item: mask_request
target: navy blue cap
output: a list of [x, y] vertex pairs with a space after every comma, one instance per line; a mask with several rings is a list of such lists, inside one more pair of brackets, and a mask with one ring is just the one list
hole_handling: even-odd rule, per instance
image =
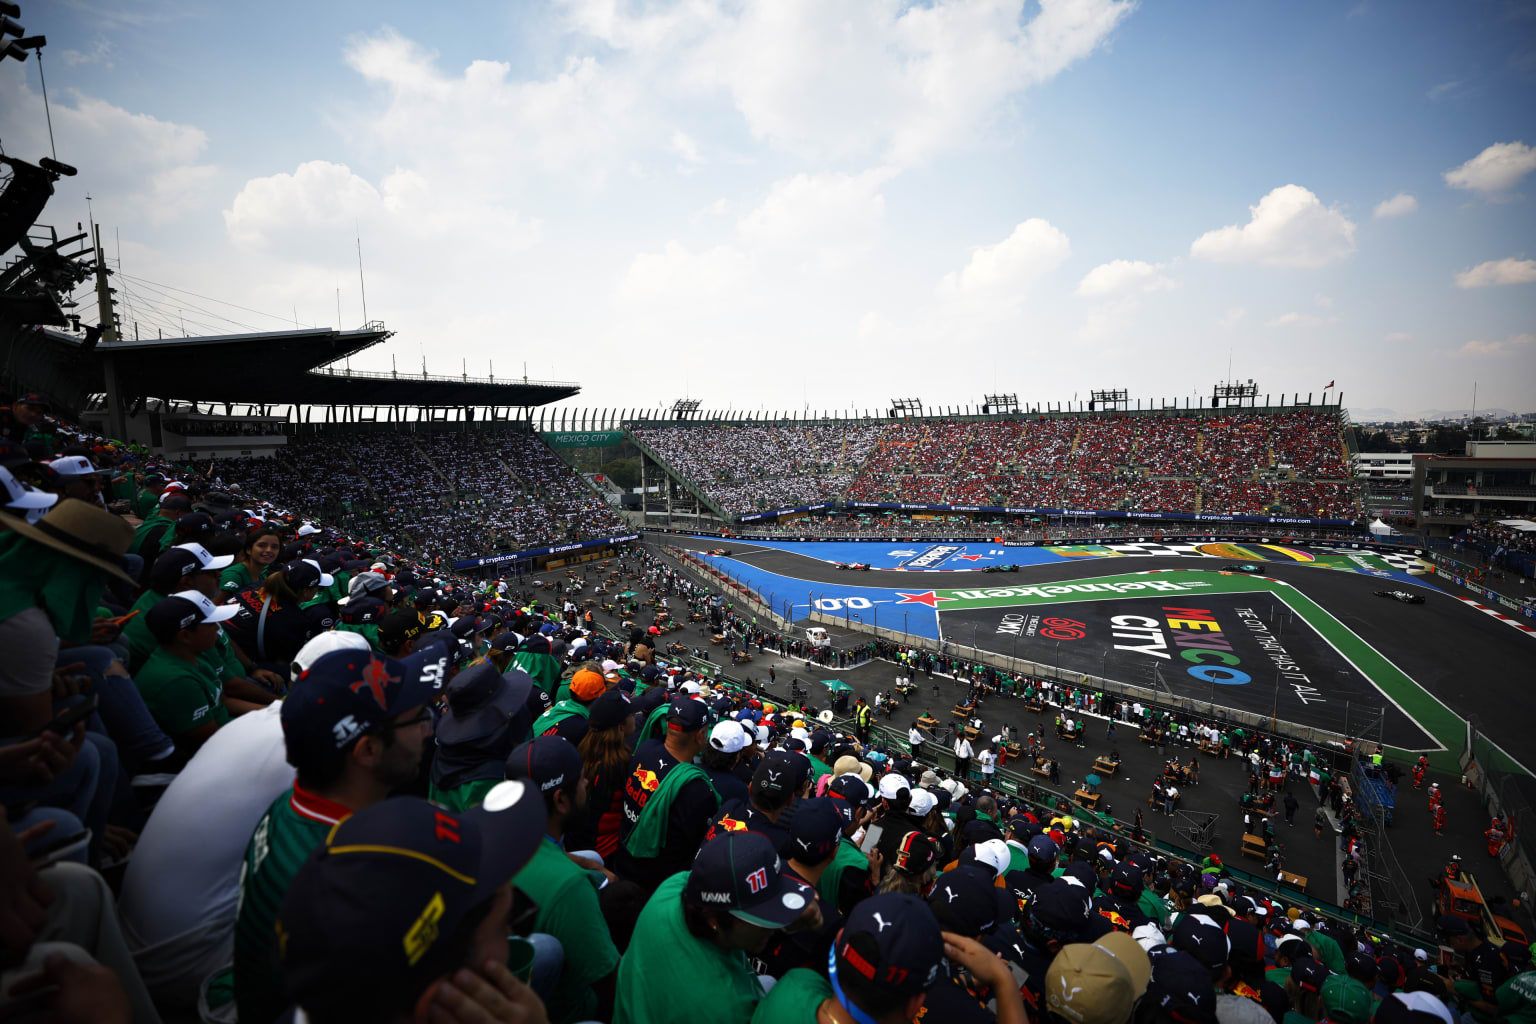
[[791, 840], [788, 852], [795, 860], [808, 864], [820, 864], [835, 852], [841, 837], [841, 832], [848, 819], [839, 812], [838, 805], [846, 805], [845, 801], [824, 797], [816, 797], [795, 802], [789, 809], [787, 825]]
[[809, 776], [811, 765], [805, 755], [786, 750], [769, 750], [760, 758], [754, 771], [751, 783], [753, 790], [760, 793], [797, 793]]
[[832, 969], [834, 980], [848, 971], [881, 988], [903, 995], [913, 995], [926, 989], [935, 980], [943, 958], [943, 942], [940, 925], [931, 908], [915, 895], [904, 893], [883, 893], [864, 899], [853, 908], [835, 942]]
[[1315, 992], [1319, 992], [1323, 983], [1331, 973], [1321, 961], [1309, 956], [1297, 958], [1292, 964], [1290, 977], [1295, 980], [1301, 988]]
[[510, 631], [504, 631], [494, 635], [490, 642], [490, 650], [502, 653], [516, 651], [520, 642], [517, 634]]
[[547, 735], [537, 737], [516, 747], [506, 759], [505, 774], [508, 779], [526, 779], [543, 793], [564, 789], [574, 792], [582, 774], [583, 760], [575, 746], [561, 736]]
[[928, 903], [943, 928], [972, 938], [992, 932], [1000, 923], [1011, 919], [1012, 906], [1003, 904], [1008, 894], [995, 886], [989, 874], [974, 867], [963, 866], [947, 871], [939, 877], [927, 898]]
[[1216, 1024], [1217, 997], [1210, 972], [1196, 957], [1164, 945], [1149, 954], [1152, 972], [1145, 999], [1179, 1024]]
[[1437, 922], [1438, 930], [1443, 934], [1450, 936], [1470, 934], [1470, 929], [1465, 919], [1457, 915], [1447, 914], [1440, 917]]
[[309, 587], [320, 586], [322, 582], [322, 574], [320, 569], [309, 561], [297, 558], [276, 567], [278, 571], [282, 572], [286, 581], [295, 590], [302, 590]]
[[1033, 837], [1029, 841], [1027, 849], [1029, 859], [1032, 865], [1039, 866], [1054, 866], [1060, 853], [1060, 849], [1057, 843], [1047, 835], [1042, 834]]
[[708, 710], [702, 702], [686, 697], [673, 703], [665, 717], [669, 728], [675, 728], [683, 732], [693, 732], [704, 728], [708, 721]]
[[346, 624], [353, 625], [376, 624], [382, 620], [386, 613], [385, 605], [380, 599], [369, 597], [354, 597], [341, 609], [341, 621]]
[[588, 727], [593, 730], [613, 728], [634, 715], [633, 701], [626, 693], [618, 689], [604, 691], [588, 705]]
[[720, 834], [703, 844], [692, 865], [685, 889], [686, 894], [709, 908], [724, 910], [751, 924], [777, 929], [794, 922], [815, 898], [814, 890], [783, 871], [784, 866], [768, 837], [755, 832], [729, 831]]
[[859, 775], [846, 774], [834, 778], [827, 787], [828, 795], [848, 805], [851, 812], [863, 807], [872, 800], [870, 787]]
[[[1230, 946], [1229, 961], [1234, 968], [1240, 971], [1242, 967], [1264, 962], [1266, 949], [1262, 931], [1255, 926], [1241, 919], [1234, 919], [1226, 925], [1226, 931]], [[1374, 975], [1375, 960], [1368, 957]]]
[[1090, 917], [1092, 891], [1079, 883], [1062, 878], [1058, 878], [1036, 890], [1034, 899], [1029, 908], [1030, 917], [1039, 926], [1062, 935], [1075, 936]]
[[431, 703], [447, 672], [448, 662], [444, 649], [435, 645], [399, 660], [364, 650], [340, 650], [322, 656], [299, 676], [282, 706], [280, 716], [290, 763], [306, 760], [295, 752], [313, 753], [346, 750], [361, 736], [375, 731], [406, 710]]
[[1231, 951], [1231, 944], [1225, 929], [1212, 918], [1201, 913], [1188, 912], [1174, 929], [1169, 942], [1175, 948], [1191, 955], [1209, 970], [1218, 970], [1227, 964]]
[[424, 983], [461, 965], [445, 958], [461, 953], [461, 930], [533, 856], [544, 837], [546, 812], [538, 793], [521, 782], [502, 782], [488, 792], [481, 806], [455, 814], [418, 797], [400, 796], [363, 808], [340, 823], [300, 868], [289, 885], [279, 916], [286, 998], [316, 1015], [343, 1016], [382, 975], [414, 975]]
[[1346, 958], [1346, 967], [1350, 975], [1368, 984], [1373, 983], [1379, 972], [1379, 968], [1373, 955], [1363, 950], [1357, 949]]
[[1115, 866], [1110, 876], [1109, 887], [1114, 894], [1123, 898], [1133, 900], [1137, 898], [1145, 887], [1145, 878], [1142, 869], [1129, 861], [1123, 861]]

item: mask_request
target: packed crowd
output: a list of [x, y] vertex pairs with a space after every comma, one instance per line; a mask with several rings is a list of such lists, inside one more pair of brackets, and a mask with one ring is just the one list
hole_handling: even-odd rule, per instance
[[[646, 428], [633, 431], [636, 438], [659, 454], [671, 466], [698, 485], [729, 514], [737, 514], [814, 503], [844, 492], [852, 481], [853, 472], [864, 463], [881, 431], [881, 427], [856, 424], [820, 424], [812, 425], [768, 425]], [[701, 431], [708, 433], [708, 444], [697, 444]]]
[[407, 551], [430, 564], [441, 565], [475, 555], [524, 550], [622, 533], [624, 523], [539, 438], [521, 430], [482, 430], [420, 435], [377, 433], [294, 439], [273, 457], [220, 460], [213, 468], [216, 480], [238, 482], [243, 491], [289, 506], [299, 506], [339, 522], [383, 545]]
[[[1066, 806], [997, 792], [963, 768], [952, 776], [779, 701], [668, 660], [654, 625], [616, 637], [595, 630], [563, 583], [550, 604], [501, 580], [472, 585], [269, 502], [242, 501], [197, 471], [44, 419], [47, 402], [25, 394], [0, 416], [0, 728], [0, 920], [0, 1018], [100, 1024], [171, 1020], [335, 1022], [361, 1021], [883, 1024], [911, 1021], [1056, 1024], [1423, 1023], [1530, 1018], [1536, 998], [1528, 951], [1495, 948], [1455, 916], [1440, 923], [1459, 967], [1433, 970], [1425, 954], [1242, 885], [1212, 858], [1199, 865], [1149, 849]], [[612, 578], [637, 581], [662, 602], [680, 581], [640, 551], [618, 557]]]
[[849, 423], [813, 426], [684, 426], [636, 431], [678, 473], [695, 482], [729, 513], [789, 507], [833, 499], [908, 503], [1246, 513], [1272, 512], [1350, 518], [1358, 514], [1336, 415], [1319, 411], [1302, 410], [1276, 413], [1232, 412], [1202, 416], [1181, 414], [992, 420], [902, 420], [879, 426]]

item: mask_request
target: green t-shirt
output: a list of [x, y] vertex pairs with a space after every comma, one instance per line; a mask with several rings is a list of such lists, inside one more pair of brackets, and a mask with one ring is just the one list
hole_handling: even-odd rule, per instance
[[727, 951], [689, 932], [683, 918], [681, 895], [689, 874], [681, 871], [661, 883], [642, 911], [618, 972], [616, 1006], [612, 1024], [697, 1024], [703, 1007], [711, 1024], [747, 1024], [765, 993], [744, 952], [737, 950]]
[[832, 768], [819, 758], [813, 755], [807, 755], [812, 767], [811, 777], [813, 781], [819, 780], [823, 776], [832, 774]]
[[[159, 515], [157, 509], [152, 508], [150, 514], [141, 513], [142, 521], [137, 528], [129, 547], [130, 552], [139, 554], [151, 565], [164, 548], [165, 537], [174, 537], [175, 520]], [[152, 545], [147, 544], [152, 533], [156, 533], [157, 541]]]
[[597, 890], [591, 875], [571, 861], [557, 844], [545, 839], [527, 865], [514, 878], [514, 884], [528, 894], [540, 907], [535, 926], [538, 931], [556, 936], [567, 950], [579, 951], [579, 955], [567, 958], [555, 991], [545, 1003], [552, 1024], [593, 1019], [598, 1003], [592, 985], [618, 967], [620, 957], [598, 903]]
[[1536, 969], [1518, 974], [1509, 979], [1498, 988], [1495, 994], [1495, 1000], [1501, 1020], [1518, 1024], [1536, 1024]]
[[256, 581], [256, 577], [254, 577], [243, 563], [237, 561], [221, 571], [219, 584], [220, 590], [225, 593], [235, 593]]
[[834, 994], [828, 978], [811, 969], [797, 968], [786, 972], [759, 1004], [751, 1019], [751, 1024], [815, 1024], [819, 1005]]
[[47, 615], [59, 639], [69, 645], [89, 644], [96, 609], [105, 590], [107, 575], [104, 570], [15, 533], [13, 542], [0, 547], [0, 623], [32, 607], [41, 608]]
[[1288, 1010], [1284, 1015], [1282, 1024], [1317, 1024], [1316, 1018], [1306, 1016], [1294, 1010]]
[[294, 787], [277, 798], [256, 827], [242, 862], [233, 961], [235, 993], [240, 1021], [274, 1021], [286, 1008], [275, 925], [289, 883], [313, 850], [322, 845], [335, 824], [348, 815], [347, 809]]
[[139, 517], [146, 520], [157, 510], [160, 495], [147, 490], [139, 493], [135, 501], [135, 509]]
[[441, 789], [429, 783], [428, 799], [445, 809], [458, 813], [468, 810], [482, 803], [485, 795], [493, 787], [505, 780], [498, 778], [473, 781], [447, 789]]
[[222, 684], [234, 678], [244, 677], [247, 673], [237, 657], [233, 643], [221, 626], [217, 643], [199, 656], [217, 675]]
[[148, 709], [162, 729], [175, 740], [211, 720], [220, 725], [229, 721], [230, 715], [222, 700], [223, 685], [216, 670], [203, 658], [188, 662], [158, 647], [134, 675], [134, 681]]
[[120, 637], [128, 646], [129, 654], [127, 665], [130, 673], [135, 673], [160, 645], [148, 628], [147, 620], [150, 609], [166, 595], [146, 589], [132, 605], [129, 611], [138, 613], [124, 624]]

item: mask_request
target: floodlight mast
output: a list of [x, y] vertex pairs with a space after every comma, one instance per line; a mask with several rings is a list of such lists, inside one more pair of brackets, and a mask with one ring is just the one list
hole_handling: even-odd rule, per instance
[[891, 418], [905, 417], [910, 418], [922, 415], [923, 407], [922, 400], [915, 398], [897, 398], [892, 400], [890, 411]]
[[984, 394], [982, 409], [983, 414], [995, 414], [1018, 413], [1020, 409], [1016, 393]]
[[1128, 408], [1128, 391], [1124, 389], [1101, 389], [1091, 391], [1088, 406], [1089, 411], [1102, 410], [1110, 410], [1121, 411]]
[[1210, 408], [1218, 408], [1225, 404], [1229, 406], [1250, 407], [1255, 406], [1258, 391], [1256, 383], [1251, 378], [1245, 382], [1233, 384], [1214, 384]]
[[671, 411], [675, 419], [681, 421], [697, 415], [701, 405], [701, 399], [695, 399], [685, 398], [676, 400], [671, 407]]

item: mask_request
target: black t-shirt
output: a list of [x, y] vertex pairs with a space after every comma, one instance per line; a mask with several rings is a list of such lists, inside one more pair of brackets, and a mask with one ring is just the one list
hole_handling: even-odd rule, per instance
[[282, 603], [275, 600], [268, 606], [264, 630], [260, 624], [265, 596], [257, 583], [236, 592], [233, 600], [240, 608], [239, 613], [225, 623], [224, 627], [234, 641], [253, 661], [286, 667], [308, 640], [332, 627], [336, 621], [335, 605], [323, 603], [304, 608]]
[[705, 769], [720, 796], [723, 802], [728, 803], [734, 801], [746, 802], [749, 798], [748, 782], [740, 779], [734, 771], [721, 771], [713, 769]]
[[994, 1024], [996, 1017], [950, 973], [950, 966], [947, 962], [940, 967], [938, 978], [926, 990], [924, 1004], [913, 1021], [923, 1024]]
[[1110, 894], [1101, 894], [1094, 898], [1092, 906], [1093, 913], [1107, 919], [1114, 930], [1129, 932], [1150, 920], [1137, 904], [1131, 903]]
[[[636, 859], [621, 850], [622, 873], [650, 891], [671, 875], [689, 868], [718, 805], [716, 796], [705, 779], [696, 779], [685, 784], [674, 798], [669, 809], [666, 842], [655, 858]], [[641, 773], [653, 773], [658, 783], [679, 763], [666, 749], [663, 740], [655, 739], [642, 743], [631, 760], [623, 791], [621, 836], [627, 839], [653, 787], [643, 784], [650, 777]]]
[[759, 833], [769, 839], [778, 855], [787, 861], [791, 837], [787, 830], [778, 826], [763, 813], [744, 800], [732, 800], [725, 803], [712, 818], [704, 836], [705, 842], [727, 831], [747, 831]]
[[[779, 978], [792, 969], [804, 967], [826, 974], [830, 946], [844, 923], [844, 918], [836, 907], [831, 906], [817, 894], [816, 899], [821, 911], [823, 922], [820, 928], [800, 931], [790, 934], [780, 931], [774, 934], [754, 965], [759, 973]], [[786, 864], [785, 874], [809, 885], [810, 881]]]

